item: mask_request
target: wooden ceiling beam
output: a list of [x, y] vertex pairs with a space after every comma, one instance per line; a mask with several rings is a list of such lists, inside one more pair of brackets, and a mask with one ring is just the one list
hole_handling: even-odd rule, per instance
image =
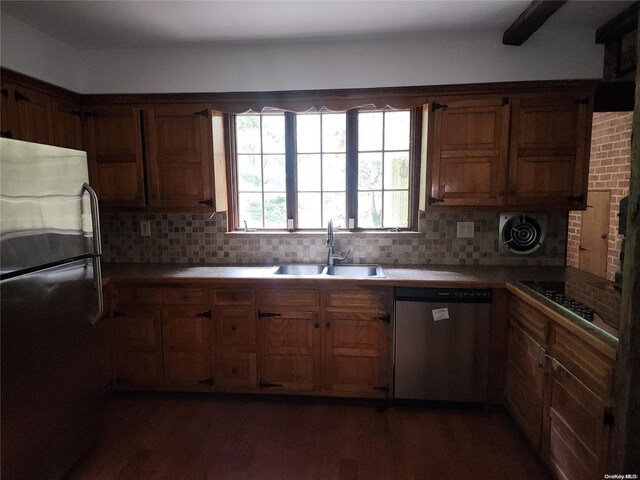
[[565, 1], [548, 0], [534, 0], [527, 8], [504, 33], [502, 41], [504, 45], [520, 46], [543, 25], [545, 21], [563, 5], [567, 2]]
[[640, 2], [636, 2], [615, 17], [600, 27], [596, 32], [596, 38], [595, 43], [600, 44], [609, 44], [615, 42], [628, 33], [636, 29], [638, 24], [638, 15]]

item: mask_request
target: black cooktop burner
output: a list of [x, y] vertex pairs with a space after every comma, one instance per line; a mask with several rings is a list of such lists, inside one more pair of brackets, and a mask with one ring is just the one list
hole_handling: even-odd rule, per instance
[[522, 281], [521, 284], [544, 297], [561, 311], [568, 312], [592, 323], [615, 336], [619, 327], [621, 299], [620, 292], [616, 290], [611, 282], [552, 282]]

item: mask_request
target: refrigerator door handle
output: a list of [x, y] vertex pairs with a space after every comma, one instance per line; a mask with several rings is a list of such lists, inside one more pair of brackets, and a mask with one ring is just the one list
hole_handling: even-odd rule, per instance
[[98, 310], [96, 316], [90, 319], [91, 324], [96, 324], [103, 315], [104, 303], [102, 285], [101, 268], [100, 255], [102, 254], [98, 204], [98, 198], [96, 193], [92, 187], [87, 183], [84, 183], [82, 191], [87, 191], [90, 197], [91, 211], [91, 217], [93, 233], [94, 253], [95, 254], [93, 270], [94, 274], [94, 279], [98, 293]]
[[88, 183], [84, 183], [82, 191], [88, 192], [90, 198], [93, 234], [94, 252], [97, 256], [102, 254], [101, 241], [101, 236], [99, 220], [98, 199], [97, 195], [95, 191]]

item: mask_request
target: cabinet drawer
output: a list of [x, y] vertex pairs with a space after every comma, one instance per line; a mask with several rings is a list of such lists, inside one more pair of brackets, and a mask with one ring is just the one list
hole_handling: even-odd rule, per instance
[[551, 355], [567, 368], [573, 375], [596, 393], [606, 398], [610, 398], [612, 394], [614, 375], [614, 366], [611, 360], [604, 357], [592, 347], [582, 340], [560, 326], [554, 325], [551, 332], [550, 349]]
[[326, 293], [326, 303], [327, 307], [342, 308], [352, 308], [360, 310], [364, 309], [368, 309], [380, 311], [384, 311], [384, 304], [385, 292], [373, 291], [362, 289], [356, 290], [328, 290]]
[[320, 293], [318, 290], [298, 289], [274, 289], [268, 288], [260, 291], [260, 303], [268, 305], [304, 306], [319, 306], [320, 302]]
[[119, 303], [155, 304], [162, 303], [161, 290], [157, 288], [141, 287], [132, 288], [126, 287], [128, 288], [118, 288], [117, 294]]
[[165, 288], [163, 298], [165, 304], [207, 304], [207, 292], [205, 288]]
[[218, 354], [216, 386], [222, 389], [232, 389], [236, 388], [240, 389], [257, 388], [256, 353], [239, 352], [231, 351], [223, 351]]
[[534, 339], [540, 342], [544, 345], [547, 339], [549, 320], [547, 317], [525, 302], [514, 296], [511, 296], [510, 303], [510, 316], [530, 333]]
[[253, 289], [217, 289], [212, 291], [213, 304], [218, 305], [253, 305], [255, 302], [255, 294]]

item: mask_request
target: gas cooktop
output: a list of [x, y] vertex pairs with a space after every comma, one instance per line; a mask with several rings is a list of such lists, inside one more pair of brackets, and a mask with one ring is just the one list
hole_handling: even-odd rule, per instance
[[617, 337], [620, 321], [621, 295], [611, 282], [567, 282], [521, 281], [520, 283], [528, 289], [543, 297], [544, 301], [556, 310], [568, 316], [575, 316], [588, 322]]

